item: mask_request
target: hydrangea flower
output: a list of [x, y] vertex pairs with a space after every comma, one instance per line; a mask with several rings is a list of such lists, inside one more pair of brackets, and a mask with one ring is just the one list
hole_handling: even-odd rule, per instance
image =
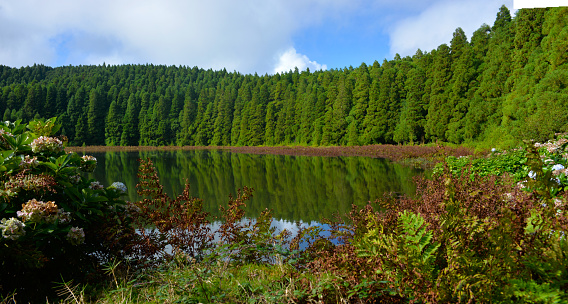
[[25, 221], [29, 221], [38, 223], [43, 221], [50, 223], [54, 222], [58, 217], [59, 210], [56, 205], [53, 201], [49, 201], [45, 203], [42, 201], [37, 201], [36, 199], [32, 199], [22, 205], [22, 210], [17, 212], [17, 216], [21, 218]]
[[72, 184], [78, 184], [81, 180], [81, 176], [78, 174], [70, 176], [69, 175], [69, 179]]
[[22, 159], [20, 163], [20, 167], [24, 169], [30, 168], [34, 168], [38, 166], [39, 164], [37, 157], [30, 157], [29, 155], [25, 155]]
[[140, 213], [141, 211], [141, 210], [135, 203], [128, 201], [127, 200], [125, 207], [125, 209], [126, 213], [131, 214]]
[[25, 224], [19, 220], [13, 217], [7, 220], [3, 218], [0, 223], [0, 228], [2, 232], [3, 237], [11, 240], [15, 240], [24, 235], [25, 235], [25, 229], [24, 231]]
[[536, 177], [536, 173], [532, 171], [531, 170], [528, 174], [528, 177], [532, 179], [534, 179]]
[[125, 184], [121, 182], [115, 182], [109, 186], [109, 189], [114, 189], [121, 194], [126, 194], [127, 190], [127, 188]]
[[13, 192], [18, 192], [21, 190], [33, 191], [38, 192], [56, 192], [53, 188], [57, 184], [55, 180], [52, 176], [45, 174], [28, 174], [24, 171], [23, 171], [13, 176], [10, 176], [8, 181], [4, 184], [4, 188]]
[[71, 244], [76, 246], [81, 244], [84, 243], [85, 237], [85, 235], [83, 229], [78, 227], [72, 227], [66, 236], [66, 238]]
[[10, 132], [6, 131], [2, 128], [0, 128], [0, 146], [4, 148], [8, 148], [11, 146], [7, 143], [9, 142], [4, 138], [4, 135], [9, 136], [13, 136]]
[[563, 170], [565, 167], [561, 164], [557, 164], [553, 166], [552, 169], [553, 171], [558, 170]]
[[94, 157], [89, 155], [85, 155], [81, 157], [81, 160], [80, 169], [85, 172], [93, 172], [96, 167], [97, 163], [97, 159]]
[[57, 138], [53, 137], [40, 136], [40, 137], [34, 140], [30, 145], [34, 153], [48, 152], [55, 153], [59, 153], [59, 152], [63, 151], [63, 145], [62, 141]]
[[60, 223], [67, 223], [71, 222], [71, 213], [69, 212], [65, 212], [64, 209], [60, 208], [58, 211], [57, 218], [58, 218]]
[[93, 190], [99, 190], [104, 189], [104, 186], [97, 181], [93, 181], [92, 183], [91, 181], [89, 188]]
[[0, 136], [4, 135], [9, 136], [13, 136], [13, 134], [11, 134], [11, 133], [7, 131], [2, 128], [0, 128]]

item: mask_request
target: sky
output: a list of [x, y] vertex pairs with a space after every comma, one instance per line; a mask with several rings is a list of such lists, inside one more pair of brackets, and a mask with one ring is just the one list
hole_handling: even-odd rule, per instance
[[225, 68], [230, 72], [235, 71], [245, 74], [271, 74], [293, 70], [295, 66], [302, 70], [338, 69], [392, 59], [397, 53], [402, 57], [415, 54], [418, 48], [428, 52], [443, 43], [449, 43], [456, 28], [461, 27], [469, 37], [484, 23], [492, 25], [501, 5], [507, 5], [514, 17], [513, 0], [192, 0], [0, 0], [0, 65], [19, 67], [40, 64], [54, 67], [70, 65], [96, 65], [145, 64], [186, 66], [217, 70]]

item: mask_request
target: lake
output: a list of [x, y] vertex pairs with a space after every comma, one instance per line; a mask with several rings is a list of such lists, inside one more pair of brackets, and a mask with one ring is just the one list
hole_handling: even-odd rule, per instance
[[97, 158], [97, 169], [90, 176], [107, 186], [116, 181], [124, 182], [128, 188], [128, 201], [141, 199], [136, 193], [138, 159], [152, 159], [167, 194], [180, 194], [183, 190], [186, 179], [190, 184], [190, 195], [204, 199], [204, 209], [215, 216], [219, 216], [219, 206], [226, 206], [230, 194], [236, 194], [237, 190], [245, 186], [254, 188], [253, 198], [247, 203], [246, 217], [257, 217], [264, 208], [272, 209], [275, 220], [287, 222], [301, 221], [305, 223], [319, 221], [322, 217], [331, 218], [335, 213], [346, 214], [350, 209], [352, 203], [361, 205], [380, 197], [386, 192], [393, 192], [410, 195], [416, 193], [412, 177], [425, 173], [421, 170], [382, 159], [363, 157], [327, 157], [243, 154], [215, 150], [179, 151], [154, 151], [87, 153]]

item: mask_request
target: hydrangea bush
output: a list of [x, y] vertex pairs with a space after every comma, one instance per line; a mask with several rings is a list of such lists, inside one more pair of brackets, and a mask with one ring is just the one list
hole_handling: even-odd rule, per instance
[[19, 122], [0, 122], [0, 295], [4, 295], [25, 286], [26, 292], [33, 292], [32, 282], [37, 281], [35, 285], [44, 285], [48, 282], [73, 279], [77, 274], [96, 273], [97, 268], [112, 257], [120, 256], [123, 249], [114, 245], [120, 242], [119, 236], [131, 232], [124, 201], [119, 198], [127, 192], [124, 183], [117, 182], [106, 188], [97, 181], [85, 178], [83, 172], [92, 172], [96, 166], [96, 158], [87, 155], [82, 156], [64, 151], [66, 140], [64, 136], [54, 137], [60, 126], [53, 117], [48, 120], [35, 120], [26, 125]]
[[[541, 185], [545, 185], [548, 191], [551, 196], [557, 196], [568, 190], [568, 134], [559, 134], [557, 138], [544, 143], [535, 143], [527, 141], [524, 148], [519, 148], [506, 151], [500, 151], [496, 149], [492, 149], [490, 154], [486, 157], [476, 158], [466, 156], [458, 158], [452, 156], [446, 157], [446, 163], [450, 172], [456, 175], [460, 175], [464, 173], [470, 174], [472, 178], [476, 175], [480, 176], [501, 175], [505, 173], [511, 174], [516, 182], [523, 188], [527, 188], [527, 190], [536, 190], [531, 187], [538, 181]], [[434, 174], [441, 174], [444, 169], [444, 164], [440, 163], [434, 169]]]

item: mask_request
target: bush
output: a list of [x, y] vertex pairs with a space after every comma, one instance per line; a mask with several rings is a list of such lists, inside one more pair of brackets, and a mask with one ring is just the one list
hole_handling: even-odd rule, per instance
[[568, 279], [568, 241], [566, 237], [568, 222], [567, 193], [559, 192], [556, 198], [535, 189], [545, 189], [544, 180], [535, 180], [530, 192], [515, 184], [511, 175], [498, 176], [494, 175], [480, 176], [476, 174], [455, 174], [446, 166], [430, 180], [420, 179], [417, 192], [423, 195], [417, 199], [390, 197], [381, 199], [361, 210], [353, 209], [347, 229], [335, 229], [331, 233], [347, 232], [350, 237], [337, 245], [318, 252], [315, 259], [309, 264], [313, 273], [330, 274], [336, 278], [336, 285], [344, 286], [342, 293], [351, 294], [353, 299], [372, 299], [389, 303], [405, 302], [422, 303], [559, 303], [568, 301], [566, 283]]
[[114, 258], [126, 255], [122, 241], [129, 238], [133, 231], [130, 227], [125, 202], [119, 198], [125, 193], [125, 185], [119, 182], [107, 187], [94, 180], [86, 179], [82, 173], [94, 170], [97, 160], [91, 156], [81, 156], [63, 151], [67, 140], [64, 136], [54, 137], [60, 126], [53, 117], [48, 120], [35, 120], [26, 125], [19, 121], [0, 123], [0, 260], [0, 295], [16, 292], [16, 299], [23, 301], [45, 300], [46, 295], [53, 295], [51, 282], [92, 279], [97, 277], [102, 264]]

